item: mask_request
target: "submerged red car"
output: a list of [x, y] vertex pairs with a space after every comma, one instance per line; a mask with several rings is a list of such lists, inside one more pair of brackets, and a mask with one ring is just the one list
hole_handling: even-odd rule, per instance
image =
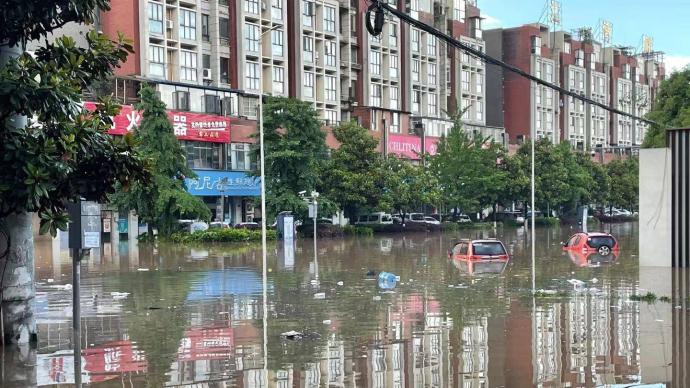
[[567, 242], [563, 245], [563, 250], [570, 251], [583, 252], [581, 253], [595, 252], [602, 256], [606, 256], [619, 251], [619, 246], [617, 240], [611, 235], [607, 233], [577, 233], [569, 238]]
[[502, 242], [496, 239], [472, 240], [467, 239], [456, 242], [448, 252], [449, 258], [453, 259], [456, 266], [462, 270], [470, 274], [485, 273], [499, 273], [504, 270], [510, 258]]

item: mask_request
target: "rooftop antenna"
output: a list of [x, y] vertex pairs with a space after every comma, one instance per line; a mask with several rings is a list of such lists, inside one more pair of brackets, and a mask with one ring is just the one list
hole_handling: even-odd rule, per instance
[[612, 23], [609, 21], [604, 19], [600, 19], [595, 33], [594, 35], [598, 41], [601, 41], [603, 47], [607, 47], [607, 45], [611, 44], [612, 39], [613, 27]]

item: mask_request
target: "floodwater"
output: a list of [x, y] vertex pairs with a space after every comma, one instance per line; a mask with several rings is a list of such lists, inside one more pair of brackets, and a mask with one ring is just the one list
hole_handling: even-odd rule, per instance
[[[320, 240], [315, 261], [312, 239], [298, 240], [295, 244], [269, 243], [266, 324], [264, 313], [260, 246], [153, 246], [124, 241], [103, 247], [82, 263], [82, 374], [82, 381], [92, 386], [133, 387], [191, 386], [198, 387], [589, 387], [611, 384], [662, 383], [669, 387], [690, 387], [689, 301], [690, 274], [669, 269], [639, 269], [636, 223], [604, 226], [618, 238], [622, 249], [616, 258], [568, 256], [559, 246], [573, 231], [566, 227], [537, 229], [536, 288], [559, 291], [558, 296], [532, 298], [529, 235], [526, 229], [407, 235]], [[50, 386], [75, 382], [71, 320], [71, 264], [66, 252], [54, 241], [37, 242], [36, 264], [39, 341], [36, 349], [27, 353], [5, 350], [2, 356], [2, 386]], [[472, 272], [445, 257], [452, 240], [459, 237], [496, 237], [504, 242], [513, 257], [501, 273], [501, 267]], [[370, 270], [391, 272], [401, 277], [395, 290], [379, 291], [376, 281], [366, 275]], [[673, 298], [671, 302], [632, 302], [629, 296], [649, 292]], [[585, 281], [584, 290], [575, 290], [569, 279]], [[280, 333], [299, 331], [303, 336], [286, 338]]]

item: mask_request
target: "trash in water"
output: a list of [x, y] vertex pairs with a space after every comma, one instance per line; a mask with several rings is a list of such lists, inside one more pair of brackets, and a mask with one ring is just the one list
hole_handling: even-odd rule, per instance
[[318, 283], [318, 281], [314, 279], [310, 281], [310, 284], [313, 285], [317, 285]]
[[292, 340], [297, 340], [301, 339], [304, 335], [303, 333], [292, 330], [291, 331], [285, 332], [281, 334], [281, 337]]
[[376, 276], [376, 274], [374, 270], [368, 270], [367, 274], [365, 275], [368, 277], [372, 277]]
[[373, 295], [373, 300], [375, 301], [379, 301], [381, 300], [381, 296], [379, 295], [375, 295], [374, 297]]
[[596, 278], [592, 278], [590, 281], [591, 283], [596, 284], [598, 281], [598, 279]]
[[150, 271], [149, 270], [149, 268], [138, 268], [137, 271], [144, 272]]
[[583, 290], [586, 283], [580, 280], [576, 279], [572, 278], [574, 279], [569, 279], [568, 282], [569, 283], [573, 286], [575, 290], [580, 291], [578, 290]]
[[398, 277], [394, 274], [383, 271], [379, 273], [378, 280], [378, 287], [385, 290], [392, 289], [396, 287], [398, 281]]
[[342, 281], [338, 281], [337, 284], [339, 286], [343, 286], [344, 284], [344, 282]]
[[325, 299], [325, 295], [326, 296], [324, 292], [322, 292], [314, 294], [314, 299]]
[[550, 295], [554, 295], [558, 293], [557, 292], [556, 290], [548, 290], [540, 289], [536, 291], [536, 294]]
[[331, 323], [331, 320], [329, 319], [325, 320], [323, 320], [323, 324], [328, 325], [332, 324]]
[[53, 283], [54, 281], [54, 279], [50, 278], [46, 280], [48, 284], [49, 283]]
[[131, 293], [125, 292], [111, 292], [110, 294], [113, 299], [125, 299]]

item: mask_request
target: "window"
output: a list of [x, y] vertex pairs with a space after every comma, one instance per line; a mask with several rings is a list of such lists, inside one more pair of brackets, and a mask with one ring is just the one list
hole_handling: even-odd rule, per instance
[[196, 13], [193, 11], [181, 8], [179, 16], [180, 32], [180, 38], [190, 40], [196, 40]]
[[303, 22], [304, 26], [312, 27], [314, 23], [313, 24], [314, 10], [314, 3], [309, 1], [304, 1], [303, 4], [302, 15], [303, 13]]
[[398, 25], [396, 24], [391, 24], [393, 23], [389, 24], [389, 45], [394, 47], [397, 46], [398, 36]]
[[163, 8], [162, 4], [154, 3], [149, 1], [148, 7], [149, 31], [152, 33], [163, 34]]
[[186, 153], [187, 164], [189, 168], [204, 169], [220, 169], [221, 155], [221, 144], [219, 143], [192, 141], [181, 141]]
[[391, 78], [398, 78], [398, 67], [399, 65], [398, 60], [398, 56], [396, 55], [390, 55], [389, 58], [389, 74]]
[[580, 49], [579, 49], [577, 50], [576, 51], [576, 66], [580, 67], [584, 67], [584, 51]]
[[399, 89], [396, 87], [390, 87], [389, 89], [390, 99], [389, 97], [390, 103], [390, 109], [399, 109]]
[[336, 12], [334, 7], [326, 6], [323, 8], [324, 20], [324, 31], [329, 32], [336, 32]]
[[219, 35], [221, 39], [229, 39], [230, 34], [229, 33], [229, 20], [228, 18], [220, 17], [219, 20]]
[[535, 115], [536, 121], [536, 128], [537, 130], [541, 130], [542, 128], [542, 116], [540, 111], [537, 111], [537, 114]]
[[481, 121], [483, 120], [483, 102], [481, 101], [475, 101], [475, 106], [476, 120]]
[[432, 85], [436, 85], [437, 81], [436, 79], [437, 77], [437, 67], [435, 63], [429, 63], [427, 66], [427, 72], [428, 70], [427, 79], [427, 83]]
[[565, 42], [564, 45], [564, 53], [569, 54], [570, 54], [571, 50], [571, 43], [569, 42]]
[[506, 253], [502, 243], [498, 242], [473, 242], [472, 245], [473, 250], [472, 251], [474, 255], [505, 255]]
[[463, 98], [461, 103], [462, 109], [462, 118], [465, 119], [469, 119], [470, 115], [470, 108], [471, 104], [469, 99], [467, 99]]
[[245, 23], [245, 50], [252, 52], [257, 52], [258, 54], [259, 48], [259, 42], [258, 40], [260, 36], [259, 26], [253, 24]]
[[181, 66], [180, 71], [180, 80], [197, 81], [197, 53], [189, 51], [180, 51], [180, 62]]
[[540, 86], [536, 86], [535, 89], [535, 103], [539, 105], [542, 103], [541, 94], [542, 96], [542, 87]]
[[277, 94], [284, 94], [284, 68], [282, 67], [274, 67], [273, 70], [273, 92]]
[[278, 20], [282, 20], [283, 18], [283, 8], [282, 1], [284, 0], [271, 0], [272, 5], [271, 6], [271, 12], [272, 18]]
[[453, 3], [453, 16], [454, 20], [459, 21], [464, 21], [465, 17], [465, 0], [454, 0]]
[[370, 70], [372, 74], [376, 75], [380, 75], [381, 73], [381, 53], [377, 51], [371, 50], [370, 51]]
[[549, 82], [553, 82], [553, 64], [549, 63], [546, 63], [545, 65], [546, 81]]
[[414, 28], [413, 27], [411, 31], [412, 51], [417, 52], [421, 51], [420, 50], [419, 43], [420, 45], [420, 31]]
[[379, 107], [381, 106], [381, 102], [382, 86], [379, 84], [371, 84], [371, 100], [370, 105], [373, 106]]
[[283, 31], [278, 30], [274, 30], [271, 32], [272, 44], [272, 52], [274, 56], [284, 56]]
[[259, 14], [259, 0], [244, 0], [244, 12], [249, 13], [255, 14]]
[[242, 170], [246, 171], [251, 169], [251, 148], [250, 144], [242, 143], [232, 143], [230, 146], [230, 151], [228, 154], [228, 168], [234, 170]]
[[230, 69], [229, 62], [229, 58], [220, 57], [220, 82], [223, 83], [229, 83], [229, 67]]
[[437, 115], [438, 103], [438, 96], [434, 93], [429, 93], [428, 96], [428, 115], [433, 116]]
[[420, 61], [416, 59], [415, 58], [412, 62], [412, 80], [418, 82], [420, 78]]
[[391, 123], [389, 128], [389, 132], [394, 133], [400, 133], [400, 118], [399, 113], [392, 113], [391, 118]]
[[553, 129], [553, 115], [549, 112], [544, 112], [546, 120], [544, 130], [548, 131], [552, 131]]
[[209, 26], [210, 22], [209, 19], [209, 15], [205, 14], [201, 14], [202, 28], [202, 39], [205, 43], [210, 41], [210, 33]]
[[538, 61], [536, 62], [535, 71], [535, 75], [536, 77], [541, 79], [542, 77], [542, 62]]
[[314, 96], [314, 73], [305, 72], [303, 77], [304, 95], [306, 97], [313, 98]]
[[470, 89], [470, 75], [469, 71], [465, 70], [463, 70], [461, 74], [461, 80], [462, 90], [465, 91], [469, 91]]
[[303, 38], [303, 52], [304, 60], [308, 62], [313, 62], [313, 52], [314, 48], [313, 47], [314, 43], [313, 38], [306, 36], [304, 37]]
[[436, 37], [431, 34], [427, 34], [427, 55], [432, 56], [436, 56], [436, 47], [437, 49], [436, 42]]
[[421, 92], [417, 90], [414, 90], [412, 94], [412, 108], [413, 112], [418, 113], [420, 112], [420, 108]]
[[631, 77], [631, 67], [629, 64], [625, 64], [623, 67], [624, 71], [624, 78], [629, 80]]
[[252, 90], [259, 90], [259, 64], [255, 62], [245, 62], [245, 66], [246, 88]]
[[483, 91], [483, 86], [484, 74], [482, 73], [476, 73], [475, 76], [475, 92], [481, 94]]
[[334, 110], [330, 110], [328, 109], [324, 111], [325, 116], [326, 124], [331, 126], [337, 124], [337, 112]]
[[153, 77], [165, 78], [165, 66], [164, 61], [165, 55], [165, 51], [164, 47], [159, 46], [149, 45], [149, 74]]
[[575, 87], [575, 73], [573, 69], [570, 69], [569, 72], [569, 82], [568, 84], [570, 89], [574, 89]]
[[590, 69], [594, 70], [596, 67], [597, 58], [597, 54], [595, 53], [591, 53], [590, 56]]
[[585, 73], [577, 73], [578, 85], [579, 89], [584, 91], [585, 87], [584, 81], [585, 75]]
[[325, 88], [326, 100], [333, 101], [337, 101], [336, 86], [336, 77], [326, 75], [325, 78]]
[[546, 100], [545, 105], [550, 108], [554, 107], [553, 106], [553, 90], [552, 90], [549, 88], [545, 88], [545, 94]]
[[326, 65], [331, 67], [335, 67], [337, 66], [336, 61], [336, 45], [335, 41], [332, 41], [328, 40], [324, 42], [325, 51], [325, 55]]
[[207, 54], [202, 54], [202, 66], [204, 69], [208, 69], [211, 68], [210, 62], [211, 58], [211, 56]]

